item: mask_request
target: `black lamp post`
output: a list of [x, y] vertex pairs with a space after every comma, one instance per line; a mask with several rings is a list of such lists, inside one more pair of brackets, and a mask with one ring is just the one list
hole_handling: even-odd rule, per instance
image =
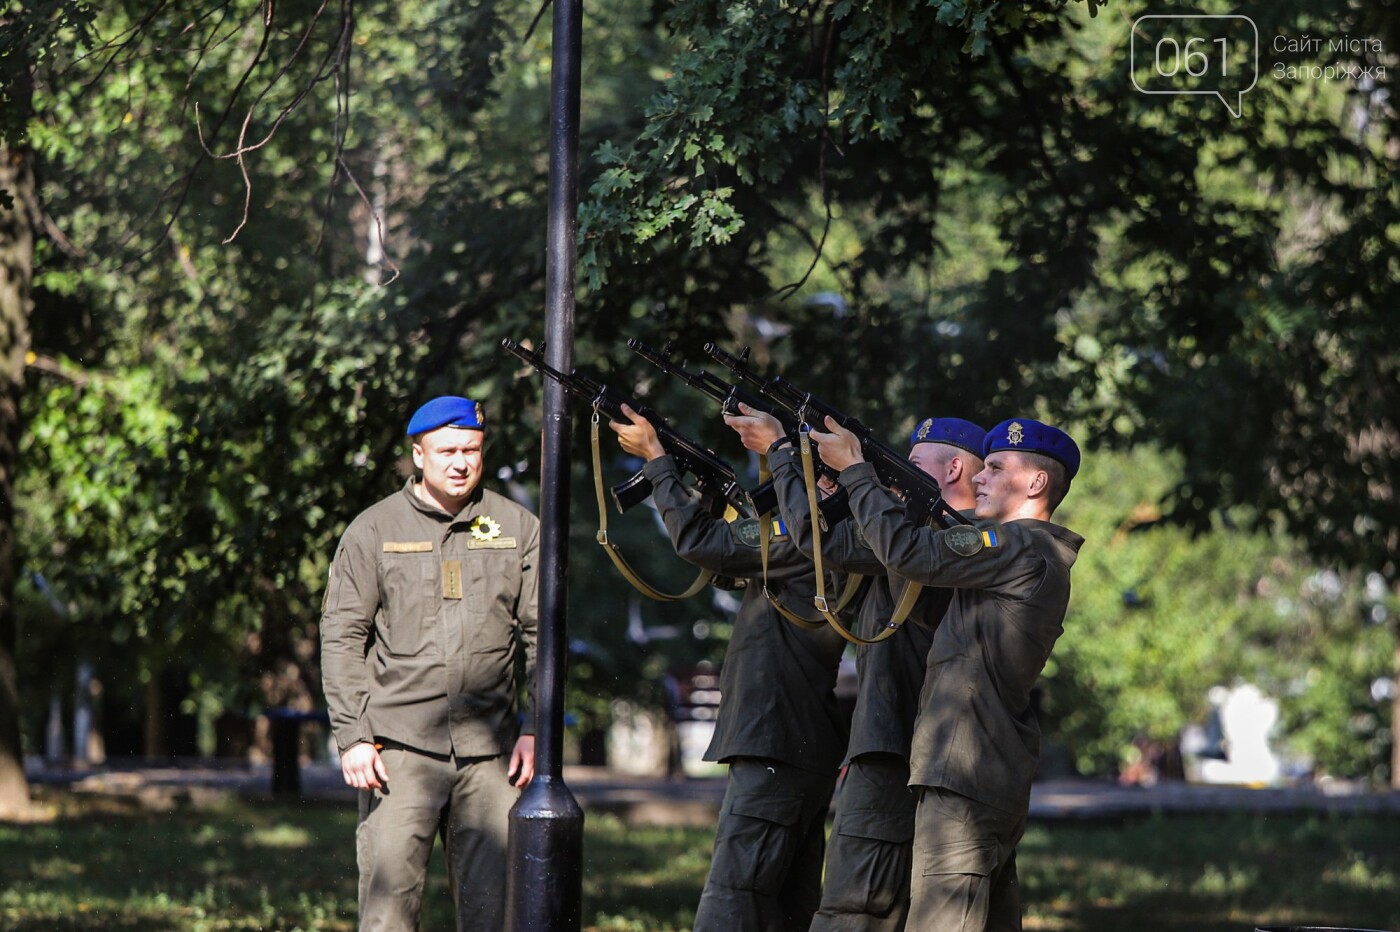
[[[571, 421], [563, 388], [547, 379], [544, 388], [541, 472], [541, 536], [538, 647], [536, 673], [536, 775], [510, 813], [508, 927], [513, 932], [560, 932], [581, 928], [582, 844], [583, 814], [562, 776], [563, 701], [568, 643], [566, 622]], [[577, 179], [582, 0], [553, 0], [553, 32], [546, 288], [546, 360], [564, 373], [573, 369], [574, 309], [578, 184]]]

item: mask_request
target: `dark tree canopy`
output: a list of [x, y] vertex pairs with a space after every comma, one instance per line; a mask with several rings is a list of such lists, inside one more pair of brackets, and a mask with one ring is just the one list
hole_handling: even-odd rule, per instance
[[[695, 3], [676, 4], [669, 19], [685, 48], [632, 140], [599, 151], [605, 166], [585, 207], [586, 262], [600, 301], [651, 301], [668, 308], [660, 327], [676, 335], [718, 327], [721, 313], [736, 306], [791, 322], [790, 356], [847, 386], [852, 398], [884, 400], [907, 419], [949, 405], [984, 416], [1039, 407], [1085, 425], [1094, 443], [1121, 447], [1149, 441], [1184, 452], [1187, 472], [1169, 502], [1172, 517], [1203, 528], [1214, 509], [1244, 504], [1265, 522], [1278, 515], [1321, 556], [1395, 575], [1400, 546], [1395, 488], [1400, 382], [1395, 351], [1397, 270], [1396, 115], [1386, 65], [1399, 40], [1400, 17], [1374, 5], [1235, 4], [1229, 10], [1254, 17], [1261, 34], [1260, 78], [1238, 119], [1213, 101], [1143, 96], [1127, 77], [1127, 19], [1116, 9], [1002, 7], [948, 2], [891, 10], [880, 4]], [[1274, 54], [1273, 37], [1311, 35], [1376, 39], [1323, 50], [1305, 64], [1365, 69], [1372, 79], [1321, 86], [1274, 78], [1274, 66], [1298, 66], [1298, 56]], [[852, 314], [832, 324], [812, 312], [812, 290], [782, 276], [774, 253], [793, 240], [803, 243]], [[981, 247], [986, 261], [968, 269], [967, 250]]]

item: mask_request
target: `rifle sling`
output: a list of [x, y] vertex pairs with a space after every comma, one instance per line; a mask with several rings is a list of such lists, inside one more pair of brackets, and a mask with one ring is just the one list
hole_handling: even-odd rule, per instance
[[618, 548], [609, 538], [607, 528], [607, 509], [602, 475], [599, 432], [599, 414], [595, 407], [591, 421], [591, 440], [593, 468], [599, 517], [599, 528], [596, 539], [625, 579], [646, 597], [659, 601], [677, 601], [687, 599], [701, 592], [714, 578], [715, 574], [708, 570], [702, 570], [686, 590], [677, 594], [665, 593], [649, 585], [630, 567]]
[[[763, 593], [773, 607], [783, 618], [800, 627], [809, 630], [816, 630], [821, 628], [827, 623], [823, 620], [811, 620], [805, 619], [788, 609], [772, 593], [768, 584], [768, 570], [771, 527], [771, 513], [764, 513], [758, 517], [762, 569], [763, 573]], [[759, 479], [761, 484], [767, 481], [770, 475], [765, 454], [759, 456]]]
[[[878, 643], [891, 637], [907, 619], [923, 586], [909, 580], [891, 618], [880, 632], [871, 638], [865, 638], [850, 631], [841, 622], [837, 614], [829, 610], [826, 603], [822, 565], [820, 519], [817, 509], [817, 488], [809, 435], [803, 430], [800, 440], [801, 455], [808, 494], [809, 508], [812, 520], [813, 554], [817, 591], [813, 602], [829, 624], [846, 640], [856, 645], [866, 645]], [[854, 516], [847, 520], [856, 520]]]

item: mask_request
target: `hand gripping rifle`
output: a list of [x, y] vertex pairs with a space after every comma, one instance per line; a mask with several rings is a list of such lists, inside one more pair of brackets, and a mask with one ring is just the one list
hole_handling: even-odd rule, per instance
[[[731, 510], [742, 513], [747, 507], [746, 495], [733, 469], [711, 451], [675, 430], [653, 409], [613, 390], [603, 383], [576, 370], [566, 375], [546, 363], [543, 357], [544, 345], [533, 351], [505, 337], [502, 347], [589, 404], [593, 411], [591, 435], [592, 452], [600, 525], [596, 538], [622, 574], [644, 595], [663, 601], [684, 599], [699, 592], [715, 578], [713, 573], [704, 570], [685, 592], [669, 595], [648, 585], [629, 566], [616, 546], [608, 537], [599, 440], [599, 415], [605, 415], [611, 422], [634, 423], [621, 409], [624, 404], [651, 423], [662, 446], [673, 458], [679, 471], [692, 476], [703, 506], [709, 514], [719, 518]], [[633, 477], [613, 487], [610, 492], [620, 513], [649, 498], [652, 491], [651, 481], [639, 470]]]
[[[706, 343], [705, 351], [765, 397], [787, 410], [799, 423], [802, 454], [808, 489], [809, 509], [816, 510], [816, 485], [810, 441], [805, 428], [813, 424], [824, 427], [827, 416], [857, 436], [865, 459], [872, 464], [880, 481], [903, 496], [907, 516], [917, 525], [937, 523], [944, 528], [971, 524], [944, 501], [937, 481], [879, 439], [860, 421], [778, 376], [766, 380], [749, 369], [747, 346], [737, 357], [712, 343]], [[812, 529], [817, 591], [814, 603], [830, 625], [848, 641], [858, 644], [872, 644], [891, 637], [908, 617], [923, 587], [910, 581], [884, 629], [871, 638], [860, 637], [847, 630], [827, 604], [821, 560], [820, 522], [814, 521]]]
[[826, 416], [857, 436], [865, 459], [873, 465], [882, 484], [897, 491], [904, 498], [907, 514], [914, 523], [922, 525], [934, 519], [943, 527], [971, 523], [946, 504], [936, 480], [911, 463], [908, 458], [881, 441], [872, 430], [853, 417], [809, 392], [803, 391], [781, 376], [765, 379], [753, 372], [747, 365], [748, 347], [736, 356], [711, 343], [706, 343], [705, 351], [736, 374], [744, 382], [752, 386], [761, 395], [791, 414], [802, 428], [813, 426], [824, 429]]
[[[795, 443], [798, 436], [798, 421], [783, 407], [748, 391], [739, 385], [732, 384], [705, 370], [689, 371], [674, 360], [673, 343], [667, 342], [660, 351], [637, 339], [628, 339], [628, 346], [657, 368], [694, 388], [718, 403], [722, 414], [740, 416], [739, 404], [770, 414], [780, 422], [782, 432]], [[757, 487], [748, 494], [756, 514], [768, 514], [777, 510], [777, 495], [772, 480], [765, 476]], [[849, 506], [843, 489], [820, 503], [821, 512], [829, 528], [850, 515]], [[839, 473], [814, 458], [814, 465], [818, 475], [834, 481]]]
[[[770, 414], [779, 421], [780, 429], [791, 441], [799, 437], [799, 421], [782, 406], [748, 391], [741, 386], [729, 383], [705, 370], [690, 372], [673, 360], [673, 344], [668, 341], [659, 352], [641, 341], [629, 338], [628, 346], [662, 371], [677, 378], [718, 402], [724, 415], [741, 415], [739, 404]], [[803, 628], [821, 628], [823, 621], [810, 621], [790, 611], [777, 599], [768, 594], [769, 515], [778, 510], [778, 497], [774, 483], [768, 473], [766, 456], [760, 456], [760, 484], [750, 492], [750, 500], [760, 518], [760, 545], [763, 568], [764, 590], [774, 608], [781, 616]], [[818, 502], [810, 501], [811, 515], [820, 514], [817, 524], [828, 528], [850, 516], [847, 491], [838, 488], [836, 492]], [[863, 578], [861, 574], [851, 574], [832, 612], [833, 616], [844, 610], [859, 591]], [[838, 473], [810, 454], [810, 446], [805, 445], [804, 467], [834, 481]], [[820, 530], [813, 528], [814, 541], [820, 546]], [[819, 556], [813, 570], [819, 575], [821, 569]], [[815, 485], [815, 475], [807, 475], [809, 485]], [[836, 624], [837, 629], [845, 634], [845, 626]], [[824, 590], [824, 581], [818, 580], [819, 590]]]

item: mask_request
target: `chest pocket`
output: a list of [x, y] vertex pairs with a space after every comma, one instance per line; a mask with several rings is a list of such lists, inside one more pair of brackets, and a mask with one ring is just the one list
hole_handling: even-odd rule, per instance
[[457, 555], [461, 560], [470, 617], [479, 625], [491, 626], [494, 630], [488, 633], [496, 635], [510, 628], [520, 594], [521, 578], [520, 553], [518, 549], [482, 549], [467, 550]]
[[381, 605], [378, 621], [381, 636], [389, 653], [401, 656], [413, 656], [421, 653], [433, 643], [440, 609], [439, 554], [433, 551], [400, 553], [392, 552], [381, 553], [379, 562]]

